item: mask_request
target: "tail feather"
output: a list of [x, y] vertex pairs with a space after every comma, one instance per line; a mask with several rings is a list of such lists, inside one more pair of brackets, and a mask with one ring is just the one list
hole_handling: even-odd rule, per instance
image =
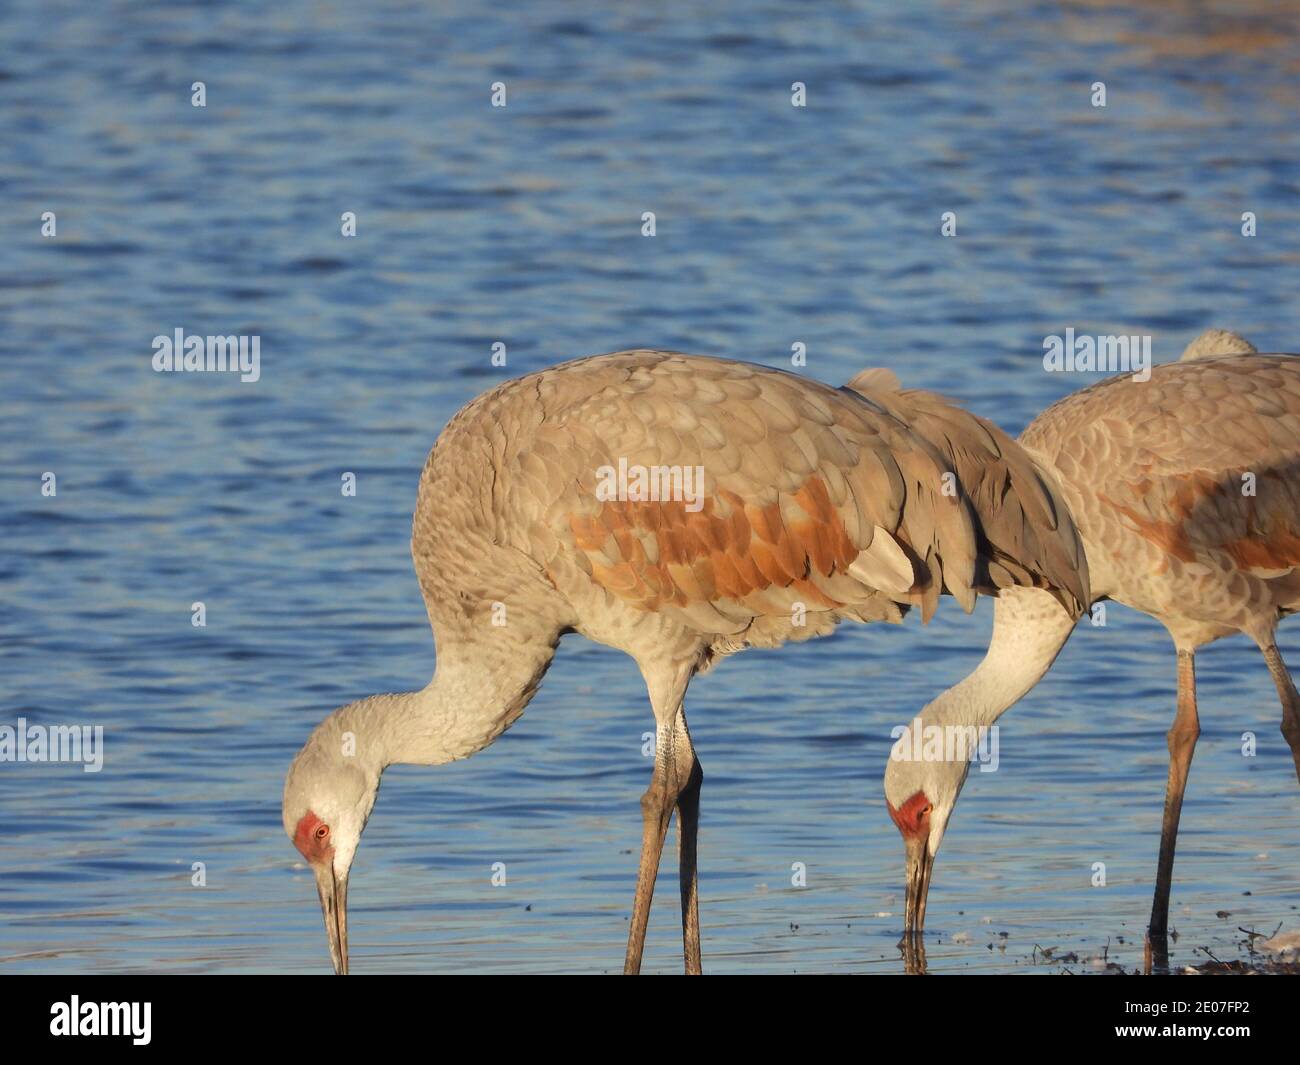
[[870, 370], [856, 376], [847, 387], [886, 407], [931, 443], [946, 460], [978, 521], [975, 590], [995, 596], [1003, 588], [1016, 586], [1046, 588], [1077, 618], [1090, 604], [1086, 558], [1082, 541], [1064, 502], [1048, 476], [1018, 443], [991, 422], [956, 406], [932, 392], [899, 389], [892, 373]]
[[1187, 361], [1224, 355], [1257, 353], [1256, 347], [1240, 335], [1228, 330], [1213, 328], [1205, 331], [1188, 344], [1178, 361]]
[[918, 561], [922, 561], [930, 578], [918, 585], [910, 599], [922, 608], [923, 620], [929, 620], [941, 590], [951, 594], [967, 613], [974, 609], [978, 580], [978, 528], [969, 501], [944, 493], [942, 475], [949, 468], [946, 458], [922, 430], [909, 424], [915, 441], [922, 447], [896, 456], [905, 480], [905, 493], [901, 529]]

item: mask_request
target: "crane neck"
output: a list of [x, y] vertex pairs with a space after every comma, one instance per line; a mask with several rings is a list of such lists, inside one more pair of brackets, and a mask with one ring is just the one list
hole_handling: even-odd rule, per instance
[[1034, 686], [1048, 670], [1073, 630], [1075, 621], [1051, 594], [1042, 590], [1015, 587], [1003, 590], [995, 602], [993, 631], [987, 654], [974, 671], [925, 707], [920, 716], [923, 725], [987, 726], [992, 724]]
[[500, 643], [496, 648], [440, 648], [436, 672], [427, 686], [416, 691], [375, 695], [343, 707], [334, 714], [333, 740], [344, 745], [351, 740], [358, 763], [376, 776], [391, 764], [438, 765], [465, 758], [487, 746], [517, 720], [538, 687], [554, 652], [554, 645], [513, 646], [507, 654]]

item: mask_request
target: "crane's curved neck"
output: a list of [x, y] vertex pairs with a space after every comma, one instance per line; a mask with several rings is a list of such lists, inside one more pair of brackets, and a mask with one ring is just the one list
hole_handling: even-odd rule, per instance
[[444, 649], [439, 654], [436, 672], [429, 684], [418, 691], [375, 695], [341, 708], [330, 719], [333, 742], [352, 745], [354, 756], [376, 776], [391, 764], [437, 765], [465, 758], [483, 749], [514, 723], [533, 696], [554, 654], [554, 644], [512, 648], [509, 654], [495, 654], [490, 647]]
[[1004, 590], [995, 602], [993, 632], [986, 656], [971, 674], [926, 706], [920, 716], [924, 725], [986, 726], [993, 723], [1032, 688], [1048, 670], [1073, 630], [1075, 621], [1051, 594], [1038, 589], [1010, 588]]

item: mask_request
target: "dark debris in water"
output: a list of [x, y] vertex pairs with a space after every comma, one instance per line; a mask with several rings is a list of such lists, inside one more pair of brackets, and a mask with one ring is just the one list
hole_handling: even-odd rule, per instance
[[1183, 972], [1187, 974], [1212, 975], [1300, 975], [1300, 963], [1257, 955], [1248, 960], [1236, 959], [1225, 961], [1215, 958], [1200, 965], [1186, 967]]

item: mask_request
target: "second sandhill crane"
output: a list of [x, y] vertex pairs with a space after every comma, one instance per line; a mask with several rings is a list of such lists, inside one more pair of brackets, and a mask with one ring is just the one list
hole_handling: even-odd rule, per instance
[[[1032, 587], [1074, 617], [1088, 601], [1083, 547], [1061, 501], [1020, 447], [995, 428], [936, 400], [929, 415], [956, 444], [939, 446], [897, 414], [858, 393], [747, 363], [640, 350], [570, 362], [503, 384], [470, 403], [446, 425], [424, 465], [410, 548], [437, 645], [436, 675], [421, 691], [374, 696], [338, 709], [317, 727], [293, 762], [283, 790], [283, 826], [315, 875], [335, 971], [348, 971], [346, 883], [384, 768], [395, 763], [438, 765], [482, 751], [520, 716], [543, 678], [562, 635], [572, 631], [630, 654], [644, 675], [657, 728], [653, 778], [641, 801], [643, 837], [624, 971], [639, 971], [653, 890], [670, 816], [677, 814], [684, 955], [687, 973], [701, 971], [696, 865], [698, 806], [702, 776], [682, 707], [690, 678], [732, 652], [827, 634], [840, 620], [897, 621], [914, 606], [927, 618], [944, 592], [970, 610], [976, 594]], [[967, 462], [967, 449], [988, 461]]]
[[[1300, 698], [1274, 641], [1278, 621], [1300, 608], [1300, 357], [1260, 353], [1237, 335], [1216, 329], [1196, 339], [1178, 363], [1156, 366], [1147, 381], [1118, 376], [1066, 397], [1034, 419], [1019, 440], [1056, 482], [1084, 539], [1092, 594], [1121, 602], [1154, 617], [1167, 627], [1177, 652], [1177, 710], [1167, 738], [1170, 758], [1162, 832], [1149, 933], [1157, 957], [1166, 951], [1170, 885], [1180, 813], [1199, 727], [1193, 657], [1198, 646], [1240, 632], [1259, 646], [1281, 699], [1281, 729], [1300, 777]], [[927, 725], [988, 726], [1042, 676], [1074, 629], [1075, 619], [1049, 596], [1025, 587], [1003, 596], [995, 603], [993, 635], [987, 655], [973, 673], [926, 707], [920, 716]], [[931, 867], [968, 768], [966, 763], [891, 759], [885, 774], [885, 797], [908, 851], [908, 932], [922, 930]], [[893, 404], [905, 417], [907, 394]]]

